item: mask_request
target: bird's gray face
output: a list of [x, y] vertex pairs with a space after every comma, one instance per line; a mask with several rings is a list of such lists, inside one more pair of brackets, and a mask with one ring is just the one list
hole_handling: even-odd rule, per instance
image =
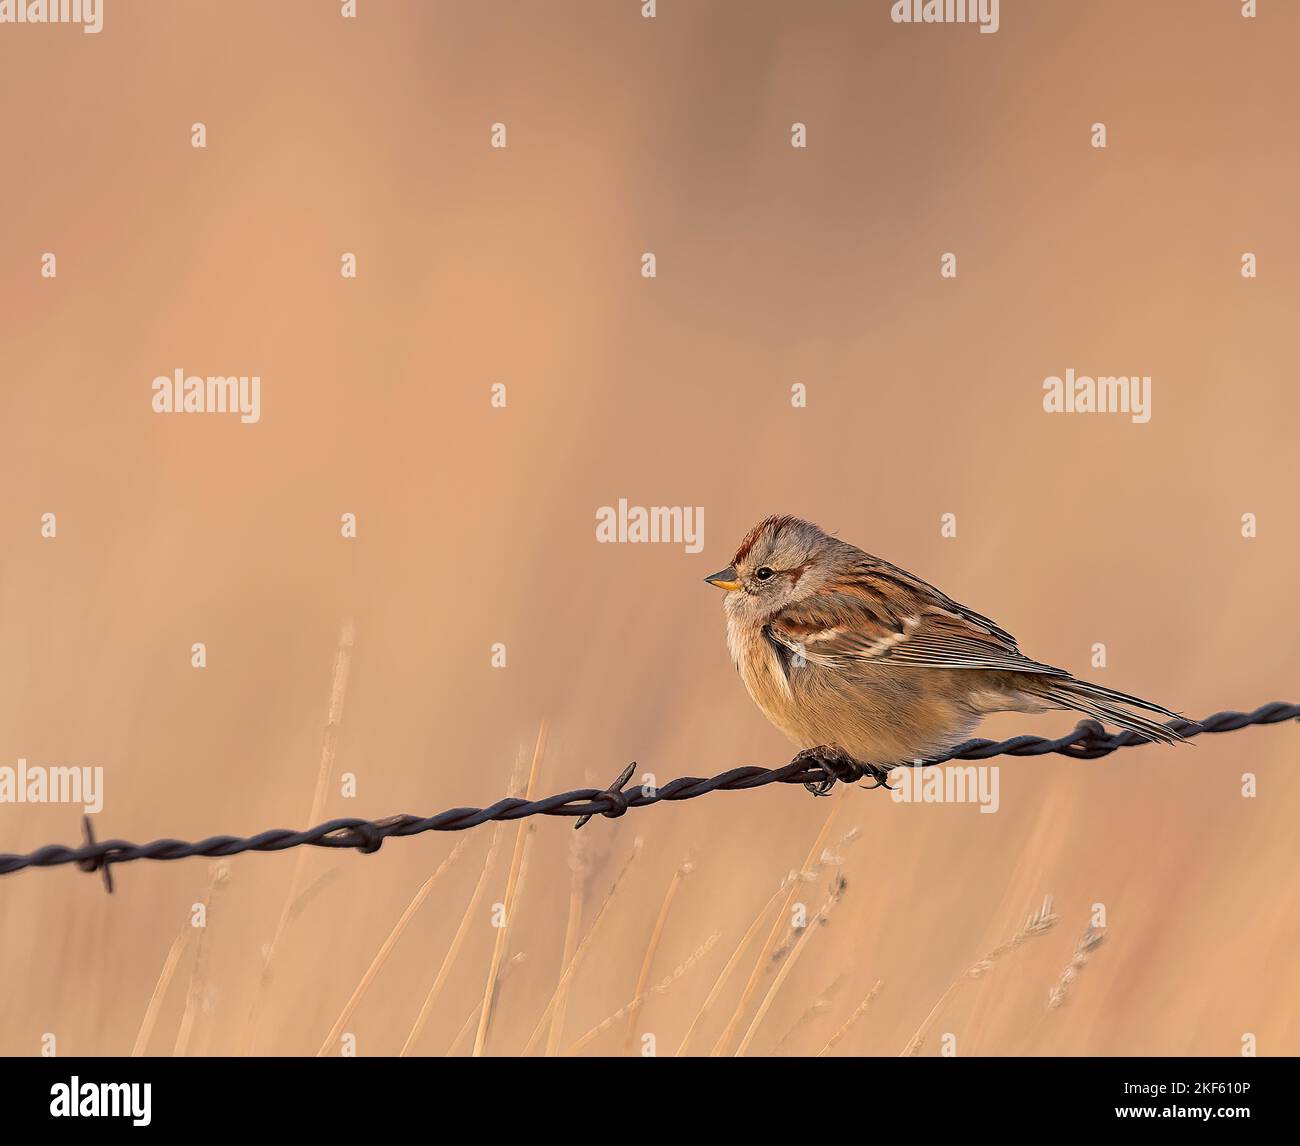
[[762, 623], [782, 609], [812, 592], [819, 573], [818, 557], [823, 541], [830, 541], [817, 527], [794, 519], [769, 519], [753, 530], [738, 550], [730, 566], [706, 578], [707, 582], [727, 592], [725, 607], [729, 618]]

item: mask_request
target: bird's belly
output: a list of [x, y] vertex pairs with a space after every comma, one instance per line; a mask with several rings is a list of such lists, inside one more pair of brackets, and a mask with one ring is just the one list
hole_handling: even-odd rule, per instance
[[882, 670], [871, 666], [851, 672], [805, 663], [799, 667], [774, 655], [758, 662], [744, 678], [750, 694], [769, 720], [801, 748], [835, 743], [863, 762], [898, 763], [936, 754], [964, 739], [979, 716], [958, 700], [940, 678], [948, 675], [941, 670], [915, 669]]

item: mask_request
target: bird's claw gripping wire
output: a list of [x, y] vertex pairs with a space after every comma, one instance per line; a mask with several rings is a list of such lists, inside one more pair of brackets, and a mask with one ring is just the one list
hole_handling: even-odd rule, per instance
[[853, 783], [868, 777], [874, 781], [867, 789], [882, 788], [893, 790], [887, 783], [888, 770], [880, 766], [859, 761], [837, 745], [824, 745], [803, 750], [796, 755], [792, 763], [802, 763], [823, 773], [821, 778], [804, 782], [804, 786], [813, 796], [824, 796], [830, 793], [836, 782]]

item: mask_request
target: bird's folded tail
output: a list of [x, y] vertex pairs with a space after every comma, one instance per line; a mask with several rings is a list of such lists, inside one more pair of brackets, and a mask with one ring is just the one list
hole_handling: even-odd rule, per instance
[[1073, 678], [1045, 680], [1033, 691], [1050, 703], [1078, 711], [1159, 742], [1176, 743], [1186, 741], [1182, 734], [1143, 714], [1148, 711], [1173, 720], [1184, 719], [1181, 715], [1155, 703], [1103, 686]]

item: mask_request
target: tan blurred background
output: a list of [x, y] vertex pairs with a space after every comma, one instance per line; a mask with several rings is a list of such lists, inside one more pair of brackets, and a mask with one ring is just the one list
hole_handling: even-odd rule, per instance
[[[725, 654], [719, 594], [701, 583], [764, 513], [800, 513], [927, 578], [1010, 628], [1030, 654], [1198, 715], [1298, 696], [1295, 327], [1300, 294], [1299, 6], [1266, 2], [1247, 20], [1234, 0], [1001, 4], [1001, 30], [892, 25], [888, 3], [662, 2], [648, 20], [637, 1], [373, 3], [344, 20], [335, 1], [115, 3], [96, 37], [73, 27], [0, 27], [0, 307], [0, 762], [104, 766], [100, 838], [198, 837], [305, 825], [312, 811], [342, 619], [356, 630], [324, 817], [434, 811], [498, 800], [547, 723], [538, 792], [606, 784], [628, 759], [661, 780], [789, 759], [790, 748], [751, 705]], [[687, 1045], [707, 1054], [731, 1019], [749, 1054], [817, 1054], [881, 987], [829, 1053], [897, 1055], [934, 1011], [920, 1054], [954, 1034], [958, 1054], [1237, 1054], [1250, 1033], [1263, 1054], [1299, 1054], [1300, 729], [1283, 725], [1089, 762], [1002, 760], [1000, 809], [897, 805], [877, 791], [815, 801], [798, 788], [718, 795], [590, 824], [532, 820], [486, 1051], [517, 1055], [540, 1024], [570, 950], [624, 872], [575, 973], [558, 1035], [543, 1022], [538, 1045], [596, 1055], [676, 1051], [751, 923], [759, 928]], [[463, 837], [430, 834], [365, 855], [317, 851], [236, 857], [215, 896], [209, 860], [120, 866], [115, 895], [68, 867], [0, 878], [0, 1052], [80, 1054], [315, 1054], [411, 898]], [[494, 837], [481, 827], [433, 885], [345, 1025], [361, 1055], [399, 1051], [470, 904]], [[471, 1050], [517, 829], [510, 825], [415, 1053]], [[262, 376], [262, 422], [151, 413], [151, 379], [175, 371]], [[1066, 370], [1152, 376], [1153, 420], [1043, 413], [1041, 381]], [[705, 546], [596, 544], [595, 509], [630, 502], [705, 507]], [[0, 806], [0, 851], [78, 839], [79, 809]], [[814, 849], [818, 870], [792, 897], [814, 913], [842, 875], [843, 894], [795, 956], [777, 887]], [[1097, 903], [1108, 929], [1057, 1010], [1046, 1006]], [[1048, 894], [1061, 920], [970, 979], [963, 972], [1012, 936]], [[991, 719], [986, 735], [1065, 731], [1072, 716]], [[203, 942], [189, 926], [192, 904], [212, 895]], [[1258, 253], [1259, 279], [1240, 277], [1241, 252]], [[958, 254], [958, 279], [939, 277], [941, 252]], [[629, 1024], [624, 1005], [664, 980]], [[357, 253], [359, 278], [339, 276], [342, 252]], [[1093, 642], [1106, 643], [1109, 667], [1089, 669]], [[340, 538], [342, 513], [358, 514], [358, 538]], [[790, 147], [791, 123], [807, 124], [807, 150]], [[775, 948], [744, 990], [774, 923]]]

